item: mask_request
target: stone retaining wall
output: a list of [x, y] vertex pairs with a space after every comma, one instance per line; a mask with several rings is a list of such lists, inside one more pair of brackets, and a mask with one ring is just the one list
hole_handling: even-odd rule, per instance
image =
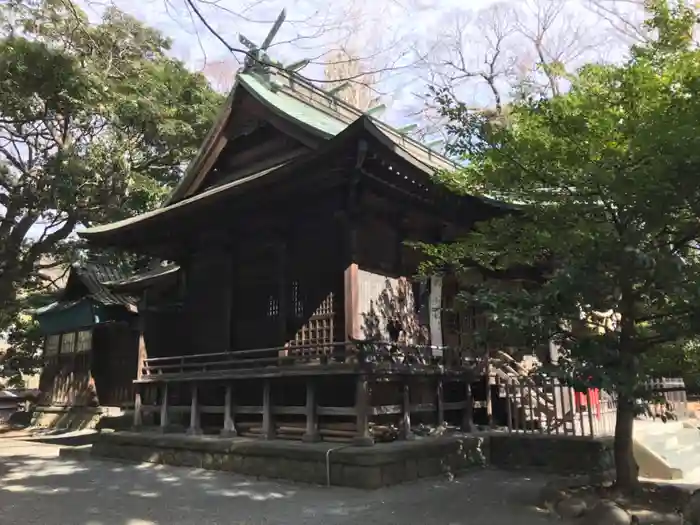
[[612, 438], [597, 438], [556, 435], [522, 434], [492, 434], [489, 439], [490, 463], [495, 467], [507, 469], [536, 469], [563, 475], [588, 474], [603, 475], [614, 468], [613, 443]]
[[325, 443], [307, 443], [277, 440], [268, 441], [242, 438], [222, 439], [217, 437], [176, 435], [151, 432], [103, 432], [91, 448], [93, 456], [136, 462], [146, 462], [235, 472], [240, 474], [312, 483], [371, 489], [443, 474], [454, 474], [467, 469], [491, 465], [500, 468], [533, 468], [561, 474], [604, 474], [612, 464], [612, 448], [610, 442], [576, 437], [490, 433], [427, 438], [363, 447]]
[[[474, 436], [437, 438], [393, 443], [371, 447], [353, 447], [334, 444], [239, 439], [227, 440], [214, 437], [195, 437], [125, 432], [103, 433], [93, 446], [91, 455], [129, 461], [146, 462], [229, 471], [246, 475], [285, 479], [316, 484], [327, 484], [372, 489], [445, 473], [455, 473], [471, 467], [483, 466], [487, 463], [488, 453], [484, 446], [488, 441], [483, 437]], [[330, 449], [330, 481], [328, 475], [326, 459]]]

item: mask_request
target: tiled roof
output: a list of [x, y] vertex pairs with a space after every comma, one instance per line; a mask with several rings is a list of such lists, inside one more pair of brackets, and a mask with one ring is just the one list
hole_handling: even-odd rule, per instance
[[132, 305], [137, 303], [138, 299], [130, 296], [113, 293], [104, 283], [125, 278], [125, 274], [113, 266], [101, 264], [88, 263], [88, 264], [74, 266], [70, 271], [75, 271], [77, 276], [89, 290], [89, 296], [95, 301], [104, 305]]
[[159, 264], [159, 265], [143, 272], [125, 277], [102, 281], [103, 285], [111, 289], [120, 289], [124, 287], [128, 287], [133, 285], [144, 284], [151, 281], [179, 271], [180, 266], [175, 264]]

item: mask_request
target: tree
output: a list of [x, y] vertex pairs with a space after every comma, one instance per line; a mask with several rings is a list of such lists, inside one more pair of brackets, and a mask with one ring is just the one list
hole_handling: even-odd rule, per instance
[[159, 33], [113, 7], [106, 10], [100, 23], [93, 26], [77, 5], [68, 0], [36, 0], [29, 2], [16, 0], [0, 5], [0, 162], [0, 331], [14, 321], [19, 307], [18, 294], [46, 282], [39, 270], [64, 263], [77, 245], [73, 233], [76, 228], [116, 220], [154, 208], [180, 177], [211, 125], [221, 97], [211, 89], [202, 75], [189, 72], [182, 63], [167, 56], [171, 43]]
[[662, 0], [656, 0], [646, 5], [651, 15], [647, 23], [658, 37], [631, 50], [631, 58], [622, 65], [586, 65], [570, 78], [570, 90], [548, 97], [535, 94], [510, 104], [507, 119], [495, 122], [481, 113], [471, 111], [443, 90], [436, 93], [444, 114], [450, 121], [451, 151], [464, 157], [466, 167], [457, 173], [445, 174], [444, 181], [455, 189], [506, 199], [521, 208], [518, 213], [486, 221], [457, 243], [424, 247], [433, 257], [426, 271], [449, 266], [461, 271], [473, 266], [485, 270], [492, 276], [526, 268], [538, 271], [521, 272], [518, 287], [502, 287], [493, 278], [460, 295], [461, 304], [477, 304], [489, 311], [484, 337], [498, 337], [509, 346], [539, 350], [554, 340], [565, 354], [555, 372], [576, 386], [604, 388], [617, 394], [618, 404], [614, 449], [618, 485], [627, 490], [637, 481], [637, 470], [632, 453], [632, 432], [638, 399], [647, 394], [641, 385], [653, 370], [651, 357], [667, 345], [695, 338], [700, 328], [700, 188], [695, 174], [700, 170], [700, 102], [696, 95], [700, 82], [700, 53], [693, 48], [691, 34], [697, 21], [695, 13], [681, 4], [671, 7]]
[[41, 342], [34, 322], [25, 311], [46, 302], [53, 283], [52, 272], [76, 257], [79, 244], [73, 233], [76, 228], [140, 213], [154, 207], [181, 175], [185, 163], [193, 155], [210, 126], [220, 99], [201, 75], [189, 73], [181, 62], [167, 58], [170, 42], [155, 31], [115, 9], [106, 10], [100, 24], [90, 25], [84, 13], [76, 5], [65, 1], [44, 0], [31, 2], [9, 2], [0, 7], [0, 123], [0, 331], [6, 335], [10, 347], [0, 359], [0, 374], [12, 381], [36, 370], [37, 349]]

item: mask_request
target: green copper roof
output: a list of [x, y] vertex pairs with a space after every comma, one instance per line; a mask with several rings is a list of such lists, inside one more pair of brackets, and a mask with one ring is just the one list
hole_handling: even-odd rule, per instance
[[275, 89], [274, 83], [267, 82], [252, 74], [241, 74], [238, 81], [245, 86], [253, 96], [270, 108], [278, 110], [282, 115], [295, 121], [301, 126], [315, 130], [328, 138], [336, 135], [343, 131], [349, 124], [321, 111], [290, 96], [279, 89]]

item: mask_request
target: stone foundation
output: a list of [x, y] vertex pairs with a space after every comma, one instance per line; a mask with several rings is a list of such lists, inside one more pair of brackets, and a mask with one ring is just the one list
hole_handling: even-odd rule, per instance
[[68, 407], [60, 406], [39, 406], [34, 409], [31, 421], [31, 426], [51, 429], [74, 430], [93, 429], [98, 426], [101, 419], [109, 417], [117, 417], [123, 415], [123, 410], [119, 407], [80, 407], [72, 406]]
[[456, 474], [467, 469], [488, 466], [509, 469], [536, 469], [564, 475], [584, 474], [604, 476], [613, 466], [612, 441], [568, 436], [484, 433], [426, 438], [360, 447], [327, 443], [307, 443], [295, 441], [228, 438], [147, 432], [102, 432], [92, 448], [92, 456], [134, 462], [146, 462], [227, 471], [253, 476], [282, 479], [317, 484], [326, 484], [371, 489], [444, 474]]
[[535, 469], [562, 475], [571, 475], [582, 474], [603, 476], [614, 468], [613, 443], [612, 438], [595, 438], [574, 436], [529, 434], [491, 434], [489, 439], [490, 463], [495, 467], [507, 469]]
[[324, 443], [307, 443], [288, 441], [266, 441], [240, 438], [230, 439], [126, 432], [102, 433], [92, 449], [92, 456], [131, 461], [154, 463], [229, 471], [245, 475], [284, 479], [315, 484], [327, 484], [372, 489], [438, 475], [459, 472], [466, 469], [485, 466], [489, 453], [485, 448], [486, 438], [478, 436], [446, 437], [397, 442], [369, 447], [358, 447]]

